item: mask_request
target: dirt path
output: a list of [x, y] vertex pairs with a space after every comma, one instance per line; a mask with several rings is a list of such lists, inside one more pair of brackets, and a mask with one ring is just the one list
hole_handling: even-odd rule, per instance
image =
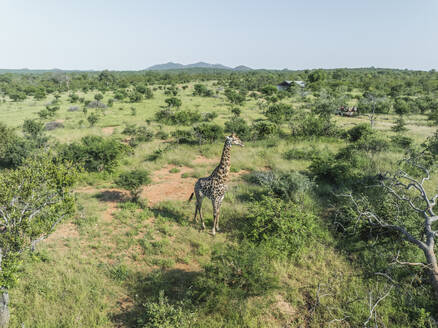
[[[190, 174], [195, 169], [187, 167], [180, 167], [173, 165], [166, 165], [166, 166], [152, 173], [152, 183], [142, 191], [141, 197], [147, 200], [149, 206], [153, 207], [159, 203], [166, 200], [175, 201], [186, 201], [191, 196], [196, 179], [191, 177], [183, 177], [184, 174]], [[99, 199], [108, 206], [102, 215], [103, 222], [109, 222], [113, 219], [113, 215], [117, 208], [118, 203], [129, 197], [127, 191], [115, 188], [99, 189], [92, 186], [87, 186], [76, 190], [77, 193], [95, 194]], [[72, 223], [66, 223], [59, 226], [53, 234], [47, 239], [50, 241], [56, 241], [61, 245], [69, 238], [80, 238], [76, 226]], [[199, 155], [193, 162], [196, 165], [214, 166], [218, 159], [209, 159]], [[230, 181], [248, 172], [243, 170], [236, 173], [230, 173]]]

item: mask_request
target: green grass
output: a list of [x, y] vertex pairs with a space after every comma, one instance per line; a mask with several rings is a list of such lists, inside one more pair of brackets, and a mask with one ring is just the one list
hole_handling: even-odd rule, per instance
[[[69, 222], [63, 224], [53, 237], [41, 244], [38, 253], [26, 260], [21, 267], [21, 279], [11, 291], [12, 327], [134, 327], [140, 305], [158, 295], [161, 289], [175, 303], [179, 294], [187, 291], [203, 266], [209, 263], [213, 252], [221, 247], [235, 245], [239, 227], [245, 224], [247, 210], [253, 196], [261, 192], [260, 188], [245, 182], [242, 175], [233, 176], [221, 210], [221, 227], [223, 231], [214, 237], [203, 231], [193, 222], [194, 204], [183, 201], [165, 201], [145, 209], [133, 204], [99, 197], [102, 191], [115, 186], [113, 182], [118, 173], [135, 168], [143, 168], [153, 172], [170, 164], [177, 166], [168, 170], [174, 177], [196, 178], [210, 174], [221, 154], [223, 141], [202, 145], [171, 145], [159, 139], [136, 146], [134, 154], [123, 159], [119, 168], [112, 174], [98, 173], [84, 174], [77, 193], [78, 214]], [[347, 255], [337, 249], [335, 239], [323, 242], [314, 241], [312, 252], [304, 253], [299, 262], [274, 260], [273, 268], [281, 287], [265, 297], [253, 296], [237, 301], [222, 300], [216, 312], [202, 307], [198, 308], [194, 327], [319, 327], [328, 322], [350, 316], [358, 326], [366, 320], [368, 307], [366, 301], [369, 290], [368, 281]], [[153, 121], [154, 115], [164, 104], [165, 96], [162, 91], [155, 91], [153, 99], [133, 104], [116, 102], [102, 114], [96, 126], [90, 128], [82, 111], [68, 112], [67, 93], [60, 98], [61, 109], [52, 120], [64, 120], [64, 127], [47, 133], [58, 142], [71, 142], [89, 134], [127, 138], [121, 133], [127, 124], [146, 125], [146, 120], [151, 120], [150, 129], [169, 133], [181, 127], [163, 125]], [[232, 150], [232, 173], [261, 170], [289, 170], [306, 171], [310, 163], [309, 159], [287, 160], [283, 154], [291, 149], [298, 149], [336, 152], [347, 144], [345, 140], [326, 138], [288, 140], [274, 138], [266, 140], [245, 142], [245, 147]], [[37, 118], [37, 114], [52, 97], [41, 101], [10, 102], [0, 103], [0, 121], [19, 129], [25, 119]], [[212, 98], [192, 97], [192, 83], [190, 89], [180, 91], [184, 109], [219, 113], [214, 123], [222, 125], [233, 116], [224, 97]], [[415, 115], [407, 119], [408, 134], [419, 144], [436, 130], [425, 121], [425, 116]], [[397, 152], [392, 151], [375, 155], [375, 161], [382, 170], [387, 169], [402, 155]], [[249, 122], [263, 117], [255, 100], [249, 100], [243, 108], [241, 116]], [[375, 127], [387, 135], [395, 135], [391, 130], [397, 115], [379, 115]], [[360, 116], [356, 118], [335, 117], [339, 126], [347, 129], [359, 123], [368, 122], [368, 117]], [[205, 201], [203, 211], [208, 229], [212, 226], [212, 209], [209, 201]], [[390, 314], [392, 298], [381, 303], [383, 308]], [[199, 156], [214, 160], [197, 164], [192, 161]], [[285, 100], [296, 105], [302, 100], [296, 97]], [[91, 101], [95, 93], [79, 94]], [[315, 200], [308, 210], [319, 210]], [[102, 101], [106, 102], [113, 95], [108, 91]], [[131, 107], [136, 108], [136, 116], [131, 115]], [[191, 168], [191, 172], [181, 173], [183, 168]], [[359, 296], [361, 301], [348, 303]], [[281, 128], [287, 132], [288, 127], [285, 123]], [[434, 177], [433, 184], [438, 184], [438, 177]], [[84, 125], [80, 128], [79, 120], [84, 120]], [[86, 192], [80, 191], [90, 185]]]

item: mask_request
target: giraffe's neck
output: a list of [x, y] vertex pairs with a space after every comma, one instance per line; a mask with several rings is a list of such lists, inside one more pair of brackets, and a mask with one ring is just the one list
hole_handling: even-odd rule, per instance
[[216, 167], [211, 176], [221, 181], [225, 182], [228, 176], [230, 170], [231, 158], [231, 145], [230, 143], [226, 141], [224, 146], [222, 155], [221, 160], [218, 166]]

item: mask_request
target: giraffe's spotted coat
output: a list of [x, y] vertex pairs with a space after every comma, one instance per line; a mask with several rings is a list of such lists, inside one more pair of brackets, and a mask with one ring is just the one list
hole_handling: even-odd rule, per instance
[[[196, 207], [194, 219], [196, 222], [198, 212], [201, 219], [201, 223], [203, 228], [205, 227], [202, 215], [202, 202], [205, 196], [212, 201], [214, 221], [212, 230], [213, 236], [218, 229], [219, 231], [219, 214], [221, 205], [225, 195], [226, 187], [225, 183], [226, 183], [230, 171], [231, 159], [231, 146], [236, 145], [243, 146], [242, 142], [234, 133], [226, 138], [220, 163], [215, 169], [210, 176], [201, 178], [195, 183], [194, 189], [194, 193], [196, 197]], [[193, 197], [193, 193], [191, 198]]]

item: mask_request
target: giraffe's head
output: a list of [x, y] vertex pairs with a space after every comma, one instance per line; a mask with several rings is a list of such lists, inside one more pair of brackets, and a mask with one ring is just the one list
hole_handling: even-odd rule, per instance
[[243, 147], [245, 146], [238, 136], [234, 133], [231, 135], [226, 137], [227, 141], [230, 145], [237, 145]]

